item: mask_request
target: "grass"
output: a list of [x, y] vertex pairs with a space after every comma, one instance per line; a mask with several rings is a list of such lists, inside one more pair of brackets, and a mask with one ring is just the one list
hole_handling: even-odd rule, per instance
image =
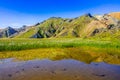
[[73, 38], [75, 39], [69, 38], [60, 38], [62, 39], [58, 38], [58, 39], [53, 38], [51, 39], [1, 39], [0, 42], [0, 51], [16, 51], [30, 49], [45, 48], [64, 48], [79, 47], [94, 47], [107, 49], [111, 48], [116, 49], [120, 49], [120, 42], [118, 41], [113, 41], [115, 42], [111, 41], [101, 41], [89, 40], [83, 39], [85, 40], [78, 38]]

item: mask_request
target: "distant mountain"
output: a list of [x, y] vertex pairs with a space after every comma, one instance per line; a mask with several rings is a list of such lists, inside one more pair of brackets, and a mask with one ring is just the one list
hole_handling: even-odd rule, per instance
[[[35, 24], [34, 26], [24, 27], [21, 28], [16, 31], [18, 32], [13, 31], [15, 32], [14, 38], [51, 38], [55, 37], [53, 38], [64, 37], [73, 37], [90, 38], [102, 38], [106, 39], [113, 38], [118, 38], [116, 39], [120, 38], [120, 23], [119, 16], [118, 16], [120, 13], [114, 13], [114, 16], [113, 13], [106, 14], [102, 15], [96, 15], [94, 16], [89, 13], [87, 14], [86, 14], [82, 16], [71, 19], [67, 18], [56, 17], [52, 17], [40, 23]], [[12, 31], [7, 31], [10, 32]]]
[[0, 29], [0, 38], [2, 37], [2, 33], [1, 35], [2, 29]]
[[16, 36], [22, 32], [25, 32], [28, 28], [30, 26], [25, 26], [18, 28], [13, 28], [9, 26], [10, 27], [8, 27], [4, 29], [0, 29], [0, 38], [12, 38]]
[[11, 27], [8, 27], [0, 31], [0, 37], [4, 37], [3, 38], [12, 36], [13, 34], [17, 33], [17, 29], [16, 31], [15, 29]]

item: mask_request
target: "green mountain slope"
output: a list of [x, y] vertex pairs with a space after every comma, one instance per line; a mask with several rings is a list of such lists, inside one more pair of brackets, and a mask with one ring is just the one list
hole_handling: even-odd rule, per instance
[[30, 38], [34, 37], [34, 34], [35, 36], [37, 32], [36, 31], [36, 27], [32, 27], [23, 32], [21, 32], [16, 36], [13, 38]]
[[38, 32], [41, 36], [42, 38], [57, 37], [79, 37], [81, 32], [85, 27], [87, 24], [91, 22], [92, 18], [91, 18], [88, 16], [83, 16], [73, 19], [69, 19], [55, 18], [51, 18], [44, 22], [38, 26], [36, 27], [39, 27], [39, 31]]

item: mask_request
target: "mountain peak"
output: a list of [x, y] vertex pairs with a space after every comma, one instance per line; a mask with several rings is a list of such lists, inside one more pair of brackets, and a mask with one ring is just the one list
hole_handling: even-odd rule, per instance
[[93, 17], [91, 13], [86, 13], [85, 16], [92, 18]]

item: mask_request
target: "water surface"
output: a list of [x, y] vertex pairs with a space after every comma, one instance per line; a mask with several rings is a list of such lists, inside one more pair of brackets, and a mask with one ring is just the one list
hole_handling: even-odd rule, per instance
[[120, 65], [114, 65], [108, 64], [104, 62], [100, 62], [98, 63], [92, 62], [89, 64], [79, 61], [71, 59], [66, 59], [58, 60], [54, 61], [46, 59], [42, 60], [34, 60], [24, 61], [20, 61], [16, 59], [2, 59], [4, 60], [0, 60], [0, 80], [120, 80]]

